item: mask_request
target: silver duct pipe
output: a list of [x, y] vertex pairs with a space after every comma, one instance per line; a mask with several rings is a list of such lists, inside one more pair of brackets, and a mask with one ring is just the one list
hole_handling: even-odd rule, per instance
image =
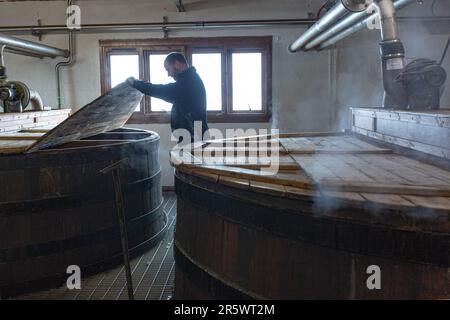
[[350, 11], [340, 2], [337, 4], [318, 21], [289, 46], [288, 49], [291, 52], [295, 52], [300, 50], [312, 39], [317, 36], [324, 31], [331, 25], [347, 13]]
[[[321, 43], [317, 49], [322, 50], [355, 33], [363, 29], [367, 28], [368, 25], [377, 18], [378, 13], [374, 13], [365, 19], [357, 23], [345, 30], [339, 33], [325, 41]], [[417, 1], [415, 0], [398, 0], [394, 2], [394, 6], [395, 10], [399, 10], [412, 3]], [[390, 33], [396, 32], [391, 30]]]
[[378, 13], [380, 17], [381, 23], [381, 36], [383, 41], [388, 41], [397, 40], [399, 36], [398, 31], [398, 27], [396, 19], [396, 10], [392, 0], [378, 0], [377, 3], [379, 11]]
[[46, 56], [32, 53], [28, 51], [21, 50], [8, 48], [5, 48], [4, 52], [26, 56], [42, 59], [45, 57], [49, 57], [54, 58], [53, 56]]
[[69, 45], [68, 43], [70, 55], [68, 60], [57, 63], [55, 67], [56, 78], [57, 90], [57, 105], [58, 109], [61, 109], [62, 104], [61, 103], [61, 88], [60, 71], [61, 67], [65, 66], [69, 66], [73, 65], [75, 61], [74, 44], [74, 35], [72, 31], [69, 31]]
[[37, 55], [41, 55], [51, 57], [58, 57], [56, 56], [64, 57], [68, 57], [69, 53], [68, 51], [45, 45], [22, 39], [12, 37], [5, 35], [0, 34], [0, 44], [5, 44], [9, 48], [15, 50], [25, 51], [29, 53]]
[[42, 99], [40, 95], [37, 91], [33, 90], [29, 90], [30, 92], [30, 103], [32, 107], [33, 110], [39, 110], [39, 111], [43, 110], [43, 103]]
[[404, 47], [399, 38], [398, 27], [396, 17], [396, 10], [392, 1], [393, 0], [376, 0], [377, 11], [380, 17], [382, 42], [380, 44], [381, 49], [382, 69], [383, 84], [385, 91], [383, 101], [383, 108], [395, 108], [406, 109], [408, 106], [408, 98], [406, 90], [402, 82], [397, 81], [396, 79], [405, 66], [405, 60], [404, 62], [405, 52]]
[[312, 40], [305, 45], [303, 50], [307, 51], [312, 49], [316, 47], [324, 41], [344, 30], [350, 26], [365, 18], [370, 15], [366, 11], [362, 11], [364, 12], [353, 13], [344, 18], [335, 25]]

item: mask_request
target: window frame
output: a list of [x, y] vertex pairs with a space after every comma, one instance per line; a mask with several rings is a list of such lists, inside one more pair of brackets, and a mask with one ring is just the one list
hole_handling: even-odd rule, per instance
[[[109, 90], [110, 78], [110, 54], [139, 54], [139, 68], [140, 78], [149, 81], [149, 53], [166, 53], [174, 51], [179, 51], [185, 54], [190, 65], [192, 65], [192, 54], [199, 53], [222, 53], [222, 111], [207, 111], [208, 122], [215, 123], [233, 123], [270, 122], [272, 114], [272, 37], [268, 36], [261, 37], [241, 37], [189, 38], [149, 39], [117, 40], [99, 40], [101, 79], [101, 89], [102, 95]], [[232, 111], [233, 100], [232, 91], [232, 54], [236, 52], [262, 52], [261, 62], [262, 94], [262, 111]], [[132, 124], [165, 123], [170, 122], [170, 114], [165, 112], [151, 111], [150, 98], [146, 96], [142, 101], [140, 111], [133, 113], [127, 123]]]

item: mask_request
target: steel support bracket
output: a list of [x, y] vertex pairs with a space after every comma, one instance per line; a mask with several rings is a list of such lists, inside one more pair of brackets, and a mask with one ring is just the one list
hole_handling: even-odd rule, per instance
[[184, 5], [182, 4], [182, 0], [174, 0], [174, 2], [179, 12], [186, 12]]
[[[164, 38], [167, 39], [169, 36], [169, 31], [171, 31], [167, 28], [169, 27], [163, 26], [162, 29]], [[163, 19], [163, 23], [164, 25], [168, 23], [169, 22], [168, 20], [168, 16], [164, 16]]]
[[[32, 30], [31, 33], [33, 36], [37, 37], [39, 41], [42, 41], [43, 31], [39, 30]], [[38, 27], [42, 26], [42, 22], [41, 19], [38, 19], [37, 21]]]

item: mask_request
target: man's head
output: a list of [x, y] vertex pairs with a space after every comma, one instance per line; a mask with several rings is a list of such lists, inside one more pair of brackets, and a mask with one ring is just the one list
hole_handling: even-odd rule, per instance
[[171, 52], [166, 58], [164, 64], [164, 66], [168, 74], [168, 76], [172, 77], [176, 80], [177, 75], [183, 72], [188, 68], [188, 64], [186, 58], [182, 53], [176, 52]]

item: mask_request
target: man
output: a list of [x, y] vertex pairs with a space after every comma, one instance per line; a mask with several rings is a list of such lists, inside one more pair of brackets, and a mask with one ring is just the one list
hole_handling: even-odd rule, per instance
[[162, 99], [173, 104], [171, 112], [171, 127], [172, 131], [179, 129], [185, 129], [190, 132], [192, 142], [194, 139], [194, 121], [202, 121], [202, 135], [208, 128], [206, 117], [206, 92], [203, 82], [193, 66], [189, 67], [185, 57], [182, 53], [174, 52], [168, 55], [165, 60], [164, 65], [169, 77], [174, 77], [175, 83], [165, 84], [154, 84], [134, 79], [133, 77], [127, 79], [128, 83], [135, 88], [145, 94], [153, 97]]

